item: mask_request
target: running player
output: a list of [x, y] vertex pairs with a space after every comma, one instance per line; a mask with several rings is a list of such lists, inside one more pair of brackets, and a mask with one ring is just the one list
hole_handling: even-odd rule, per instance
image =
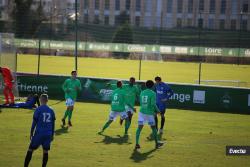
[[74, 108], [74, 104], [77, 97], [77, 92], [80, 92], [82, 89], [81, 83], [79, 79], [75, 78], [77, 77], [77, 73], [76, 71], [72, 71], [71, 74], [71, 78], [68, 79], [64, 82], [62, 87], [65, 93], [66, 104], [67, 108], [65, 112], [64, 117], [62, 119], [62, 126], [65, 126], [65, 120], [68, 116], [68, 125], [71, 126], [72, 126], [71, 117], [72, 119], [72, 113]]

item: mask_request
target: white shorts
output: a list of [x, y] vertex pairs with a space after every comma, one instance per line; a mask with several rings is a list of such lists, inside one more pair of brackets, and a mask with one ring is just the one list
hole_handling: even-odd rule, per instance
[[154, 115], [150, 115], [144, 114], [140, 112], [139, 111], [138, 118], [138, 125], [143, 125], [147, 123], [149, 124], [147, 125], [154, 126], [155, 124], [155, 122]]
[[130, 107], [127, 105], [126, 104], [125, 109], [127, 113], [130, 112], [132, 114], [134, 114], [134, 110]]
[[67, 98], [66, 101], [66, 103], [65, 103], [67, 107], [72, 106], [74, 106], [74, 102], [75, 103], [73, 99], [69, 98]]
[[109, 120], [113, 120], [111, 121], [116, 120], [114, 119], [118, 116], [121, 116], [119, 117], [123, 120], [127, 118], [128, 116], [127, 112], [125, 111], [122, 112], [110, 111]]

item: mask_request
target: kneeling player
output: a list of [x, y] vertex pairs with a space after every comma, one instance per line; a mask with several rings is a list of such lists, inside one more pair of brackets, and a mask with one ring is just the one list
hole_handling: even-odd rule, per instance
[[154, 85], [153, 81], [152, 80], [148, 80], [146, 83], [146, 88], [148, 88], [141, 92], [140, 97], [140, 111], [138, 117], [138, 127], [136, 133], [136, 144], [135, 149], [139, 149], [140, 148], [139, 141], [140, 134], [143, 127], [145, 123], [147, 123], [151, 126], [152, 132], [155, 142], [155, 148], [158, 148], [162, 146], [164, 144], [158, 141], [157, 132], [154, 116], [159, 112], [159, 110], [156, 105], [156, 93], [152, 90], [151, 90]]
[[125, 118], [125, 136], [128, 132], [128, 131], [130, 123], [127, 113], [125, 110], [125, 93], [123, 89], [122, 88], [122, 83], [123, 82], [119, 81], [117, 83], [117, 89], [114, 90], [111, 97], [111, 111], [109, 117], [109, 119], [105, 124], [102, 129], [99, 133], [100, 134], [102, 134], [106, 128], [108, 128], [110, 124], [114, 121], [117, 116], [121, 116], [120, 117], [123, 121]]
[[[46, 167], [46, 166], [48, 159], [48, 152], [50, 149], [50, 144], [53, 139], [54, 134], [55, 120], [55, 116], [54, 112], [51, 108], [47, 106], [48, 96], [47, 94], [42, 94], [40, 97], [40, 101], [41, 105], [42, 106], [38, 107], [34, 113], [30, 136], [31, 142], [25, 158], [24, 167], [28, 167], [30, 160], [31, 160], [33, 151], [37, 149], [41, 144], [43, 148], [43, 160], [42, 167]], [[34, 132], [35, 129], [35, 134]]]

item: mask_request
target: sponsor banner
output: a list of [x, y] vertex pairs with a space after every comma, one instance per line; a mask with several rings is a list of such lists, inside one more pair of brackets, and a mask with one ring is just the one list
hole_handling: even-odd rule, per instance
[[[142, 53], [146, 52], [153, 53], [170, 54], [183, 55], [192, 55], [213, 56], [225, 56], [238, 57], [236, 56], [245, 57], [250, 57], [250, 49], [227, 48], [220, 48], [198, 47], [175, 46], [153, 45], [130, 44], [110, 43], [101, 43], [89, 42], [85, 43], [85, 42], [78, 41], [78, 49], [81, 51], [87, 50], [90, 51], [116, 52], [135, 52]], [[41, 40], [41, 49], [54, 49], [71, 50], [75, 50], [75, 41], [57, 41]], [[39, 40], [23, 39], [15, 39], [15, 43], [16, 47], [25, 48], [39, 48]]]
[[177, 54], [188, 54], [188, 47], [175, 47], [174, 49], [174, 53]]
[[222, 50], [223, 52], [222, 48], [204, 48], [205, 50], [205, 55], [210, 56], [222, 56]]
[[248, 96], [248, 105], [250, 108], [250, 93]]
[[16, 47], [27, 48], [38, 48], [39, 47], [38, 44], [38, 40], [23, 39], [15, 39], [15, 43]]
[[129, 44], [128, 46], [127, 44], [126, 51], [131, 52], [145, 52], [146, 50], [146, 46], [142, 45]]
[[[173, 95], [167, 102], [168, 107], [173, 108], [197, 110], [220, 111], [228, 111], [236, 113], [249, 113], [250, 99], [250, 89], [245, 89], [224, 87], [202, 86], [197, 85], [175, 84], [169, 84], [172, 89], [173, 89], [174, 93]], [[41, 75], [40, 76], [34, 75], [18, 75], [17, 79], [19, 91], [21, 96], [27, 95], [31, 93], [47, 93], [50, 98], [59, 99], [64, 99], [64, 93], [61, 87], [63, 83], [69, 76]], [[116, 80], [100, 78], [93, 78], [79, 77], [82, 85], [82, 92], [79, 92], [78, 101], [86, 101], [104, 103], [109, 103], [112, 92], [116, 83]], [[141, 90], [145, 89], [144, 82], [136, 82], [137, 86]], [[126, 84], [129, 81], [122, 81]], [[137, 99], [137, 104], [139, 103], [139, 99]]]
[[160, 53], [167, 54], [171, 54], [172, 52], [172, 47], [170, 46], [160, 46]]
[[205, 91], [195, 90], [194, 89], [193, 98], [193, 103], [200, 104], [205, 104]]
[[250, 49], [245, 49], [244, 52], [244, 56], [246, 57], [250, 57]]

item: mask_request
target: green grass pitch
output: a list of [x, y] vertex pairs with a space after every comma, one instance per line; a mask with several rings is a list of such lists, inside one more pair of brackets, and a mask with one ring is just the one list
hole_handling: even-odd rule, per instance
[[[250, 145], [250, 125], [249, 127], [250, 117], [247, 115], [231, 114], [211, 112], [203, 112], [169, 109], [166, 114], [166, 128], [162, 137], [163, 141], [167, 142], [165, 146], [158, 150], [154, 150], [154, 142], [147, 139], [151, 131], [147, 125], [143, 130], [141, 136], [141, 144], [142, 148], [137, 152], [133, 151], [135, 140], [135, 133], [137, 125], [137, 112], [134, 117], [129, 132], [131, 135], [128, 140], [118, 137], [118, 135], [122, 136], [124, 132], [124, 127], [119, 125], [117, 120], [104, 132], [104, 136], [97, 135], [98, 131], [107, 120], [110, 106], [106, 104], [76, 103], [73, 115], [73, 126], [67, 130], [60, 127], [60, 120], [64, 112], [65, 108], [64, 102], [56, 104], [58, 101], [51, 100], [49, 103], [54, 109], [57, 117], [56, 124], [56, 133], [49, 156], [48, 166], [55, 167], [115, 167], [119, 166], [124, 167], [148, 167], [152, 166], [163, 167], [169, 166], [173, 167], [177, 166], [186, 167], [217, 167], [250, 166], [250, 156], [225, 156], [225, 147], [228, 145]], [[29, 143], [29, 136], [33, 112], [34, 111], [21, 109], [1, 109], [0, 118], [0, 141], [1, 145], [0, 154], [0, 167], [18, 167], [23, 166], [24, 159]], [[42, 156], [42, 149], [40, 148], [34, 153], [30, 166], [35, 167], [41, 166]]]
[[[137, 60], [103, 59], [105, 58], [84, 58], [80, 57], [82, 58], [78, 58], [78, 76], [88, 76], [110, 78], [115, 78], [128, 79], [131, 75], [138, 79], [139, 73], [139, 61]], [[156, 75], [160, 75], [164, 81], [171, 82], [186, 83], [190, 83], [195, 84], [199, 77], [199, 63], [168, 62], [154, 61], [142, 61], [141, 80], [153, 79]], [[218, 64], [213, 64], [204, 63], [202, 66], [202, 71], [201, 80], [227, 80], [240, 81], [239, 86], [244, 87], [250, 87], [250, 65], [240, 65]], [[45, 74], [57, 74], [70, 75], [70, 71], [74, 69], [74, 57], [50, 56], [41, 56], [40, 67], [40, 73]], [[17, 72], [24, 72], [37, 73], [38, 55], [18, 55], [17, 66]], [[237, 86], [237, 84], [229, 82], [221, 83], [216, 83], [216, 82], [212, 84], [218, 84], [226, 86]]]

